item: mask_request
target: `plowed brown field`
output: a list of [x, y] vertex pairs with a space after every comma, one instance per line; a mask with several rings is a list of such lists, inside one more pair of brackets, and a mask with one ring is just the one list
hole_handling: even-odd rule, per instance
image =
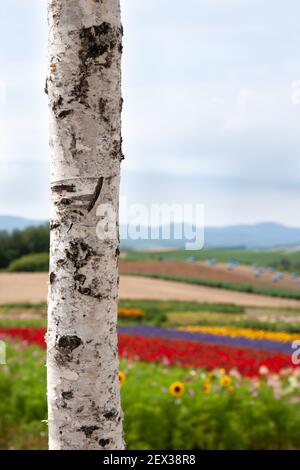
[[219, 263], [214, 266], [210, 266], [203, 262], [189, 263], [182, 261], [132, 261], [120, 260], [120, 273], [142, 273], [168, 275], [173, 275], [214, 280], [219, 280], [258, 285], [274, 285], [282, 288], [299, 289], [299, 288], [293, 279], [287, 273], [283, 279], [274, 284], [272, 281], [272, 274], [266, 271], [258, 279], [254, 275], [254, 270], [252, 267], [243, 265], [239, 266], [232, 271], [228, 270], [227, 265], [223, 263]]
[[[256, 307], [295, 307], [300, 308], [300, 301], [264, 296], [208, 287], [191, 285], [175, 282], [131, 276], [121, 276], [120, 283], [120, 298], [135, 299], [179, 300], [221, 303], [228, 303]], [[0, 304], [9, 303], [31, 302], [34, 303], [47, 300], [47, 279], [48, 277], [46, 273], [0, 273]]]

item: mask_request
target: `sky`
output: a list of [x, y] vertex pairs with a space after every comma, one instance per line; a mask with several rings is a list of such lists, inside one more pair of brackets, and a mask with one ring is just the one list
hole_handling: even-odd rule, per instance
[[[299, 208], [300, 198], [300, 31], [299, 27], [300, 3], [295, 0], [187, 0], [121, 0], [124, 30], [123, 83], [124, 106], [123, 121], [124, 153], [121, 193], [131, 203], [204, 204], [205, 224], [211, 226], [272, 221], [292, 226], [300, 226]], [[47, 99], [43, 92], [47, 67], [47, 49], [46, 0], [11, 0], [0, 3], [0, 213], [46, 220], [49, 213], [49, 165]]]

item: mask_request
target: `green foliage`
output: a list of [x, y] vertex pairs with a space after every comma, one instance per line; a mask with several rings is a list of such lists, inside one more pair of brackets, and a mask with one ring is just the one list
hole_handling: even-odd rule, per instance
[[21, 318], [7, 318], [3, 319], [0, 314], [0, 328], [17, 328], [21, 327], [36, 328], [46, 328], [47, 324], [47, 318], [46, 316], [39, 318], [31, 318], [27, 319]]
[[46, 379], [45, 356], [43, 351], [39, 348], [33, 346], [25, 347], [15, 342], [13, 347], [8, 344], [6, 356], [7, 356], [7, 365], [0, 365], [0, 449], [33, 449], [46, 448], [46, 440], [47, 430], [46, 425], [41, 421], [46, 419]]
[[34, 303], [26, 302], [23, 302], [19, 303], [13, 303], [1, 304], [0, 307], [0, 313], [11, 313], [25, 309], [25, 310], [42, 311], [46, 311], [47, 306], [46, 302]]
[[[143, 322], [155, 325], [164, 325], [167, 321], [167, 314], [170, 312], [180, 312], [193, 311], [197, 312], [201, 311], [208, 312], [219, 312], [231, 314], [240, 314], [244, 312], [244, 307], [228, 304], [216, 304], [192, 302], [180, 301], [170, 301], [148, 300], [121, 300], [119, 305], [122, 307], [135, 308], [141, 308], [144, 312]], [[122, 324], [126, 323], [126, 320], [119, 319], [119, 323]]]
[[[300, 333], [300, 322], [285, 322], [281, 321], [277, 322], [272, 322], [256, 320], [246, 319], [242, 319], [244, 320], [239, 320], [235, 322], [231, 322], [231, 326], [241, 328], [249, 328], [269, 331], [295, 333]], [[219, 325], [222, 326], [224, 325], [224, 321], [222, 324], [220, 321]]]
[[167, 320], [164, 326], [171, 327], [175, 327], [187, 325], [204, 326], [227, 326], [241, 328], [247, 328], [270, 331], [274, 331], [294, 333], [300, 333], [300, 318], [299, 322], [269, 321], [267, 320], [261, 321], [257, 319], [248, 318], [247, 315], [233, 315], [210, 312], [177, 312], [171, 312], [167, 314]]
[[[281, 449], [296, 448], [300, 441], [300, 404], [292, 404], [283, 398], [276, 400], [272, 389], [265, 385], [261, 386], [258, 396], [254, 398], [248, 381], [244, 379], [241, 386], [230, 393], [226, 390], [206, 394], [202, 390], [204, 380], [199, 373], [192, 380], [188, 370], [177, 368], [167, 368], [154, 364], [135, 363], [128, 371], [127, 379], [122, 389], [122, 401], [125, 412], [125, 437], [129, 449], [182, 449], [187, 450], [200, 449], [204, 450], [215, 449]], [[168, 391], [170, 384], [179, 380], [186, 384], [186, 393], [179, 399], [171, 396]], [[122, 362], [121, 367], [126, 368], [126, 364]]]
[[194, 400], [194, 407], [183, 406], [178, 408], [172, 443], [172, 447], [177, 449], [180, 445], [180, 449], [223, 450], [255, 450], [288, 449], [298, 445], [300, 436], [298, 425], [300, 417], [300, 410], [286, 403], [282, 400], [275, 400], [271, 390], [264, 390], [259, 398], [254, 400], [244, 388], [230, 395], [223, 393], [205, 396], [201, 395], [198, 400]]
[[[244, 307], [227, 304], [213, 304], [192, 302], [178, 301], [140, 300], [120, 300], [119, 307], [138, 308], [144, 310], [144, 315], [142, 319], [143, 323], [155, 325], [169, 325], [167, 318], [169, 312], [177, 312], [183, 315], [187, 312], [193, 312], [197, 313], [201, 312], [212, 313], [219, 313], [225, 316], [244, 314]], [[46, 304], [42, 303], [36, 304], [22, 303], [20, 304], [8, 304], [0, 306], [0, 322], [0, 327], [19, 327], [23, 326], [32, 327], [46, 327]], [[119, 318], [119, 324], [122, 325], [139, 321], [136, 318], [130, 319]], [[31, 316], [28, 318], [18, 316], [25, 313]], [[1, 315], [6, 315], [3, 319]]]
[[8, 271], [13, 272], [47, 272], [49, 268], [49, 253], [37, 253], [35, 254], [26, 255], [22, 257], [11, 262], [8, 268]]
[[28, 254], [37, 253], [48, 252], [49, 248], [49, 240], [50, 238], [48, 225], [43, 225], [38, 227], [29, 227], [23, 230], [16, 230], [10, 233], [3, 231], [0, 232], [0, 269], [7, 268], [12, 261]]
[[[255, 398], [248, 379], [241, 379], [240, 386], [231, 393], [226, 389], [204, 393], [202, 387], [208, 376], [200, 371], [191, 373], [190, 369], [171, 367], [167, 368], [157, 364], [136, 362], [130, 364], [122, 360], [119, 368], [126, 373], [126, 381], [122, 388], [122, 404], [125, 414], [125, 437], [128, 448], [133, 450], [144, 449], [204, 449], [288, 449], [299, 448], [300, 436], [300, 403], [292, 404], [286, 396], [275, 400], [273, 389], [264, 384], [260, 386]], [[47, 445], [47, 427], [42, 421], [46, 419], [46, 383], [45, 352], [34, 346], [26, 347], [19, 343], [15, 342], [7, 348], [7, 365], [0, 366], [0, 449], [45, 449]], [[169, 385], [178, 380], [185, 384], [186, 392], [180, 399], [169, 395]]]
[[[168, 327], [173, 327], [185, 325], [218, 326], [229, 326], [295, 333], [300, 332], [300, 315], [299, 310], [293, 309], [279, 310], [269, 309], [257, 310], [256, 319], [247, 316], [247, 312], [244, 307], [228, 304], [214, 304], [191, 302], [185, 302], [149, 300], [120, 300], [119, 307], [136, 308], [140, 308], [145, 312], [141, 322], [147, 324]], [[23, 304], [8, 304], [0, 306], [0, 327], [46, 327], [46, 303], [35, 304], [25, 303]], [[296, 317], [299, 316], [299, 321], [289, 322], [275, 319], [279, 314], [282, 319], [285, 313], [288, 316], [292, 315]], [[119, 318], [119, 324], [122, 325], [130, 324], [141, 321], [134, 318]], [[260, 314], [265, 318], [262, 322], [259, 318]], [[257, 309], [251, 308], [252, 313]]]

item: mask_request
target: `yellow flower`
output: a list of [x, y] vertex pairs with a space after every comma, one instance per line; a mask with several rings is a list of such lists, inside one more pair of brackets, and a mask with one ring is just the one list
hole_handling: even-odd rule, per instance
[[170, 394], [174, 396], [174, 397], [178, 397], [182, 396], [185, 392], [185, 387], [183, 383], [178, 381], [173, 383], [172, 383], [169, 388], [169, 390]]
[[233, 386], [229, 386], [228, 389], [229, 392], [232, 393], [234, 392], [234, 387]]
[[193, 332], [199, 332], [213, 334], [221, 336], [239, 337], [243, 337], [251, 339], [262, 339], [278, 341], [283, 342], [290, 342], [299, 339], [299, 333], [290, 333], [279, 331], [277, 332], [248, 328], [228, 327], [218, 326], [183, 326], [178, 329]]
[[126, 376], [124, 372], [120, 371], [119, 372], [119, 380], [121, 385], [123, 385], [124, 384], [126, 380]]
[[225, 375], [226, 374], [226, 370], [223, 368], [219, 369], [220, 376], [221, 375]]
[[144, 315], [144, 311], [142, 309], [138, 309], [123, 307], [119, 307], [118, 310], [118, 315], [121, 317], [141, 317]]
[[208, 393], [206, 394], [210, 393], [211, 389], [211, 383], [209, 382], [205, 382], [203, 386], [203, 389], [204, 393]]
[[227, 375], [221, 376], [219, 380], [221, 385], [227, 387], [231, 385], [232, 381], [231, 377]]

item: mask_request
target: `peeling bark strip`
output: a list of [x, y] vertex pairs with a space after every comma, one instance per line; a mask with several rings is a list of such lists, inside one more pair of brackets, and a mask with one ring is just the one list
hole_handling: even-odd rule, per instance
[[100, 177], [98, 181], [93, 195], [88, 207], [88, 212], [90, 212], [94, 207], [100, 195], [102, 188], [104, 179], [102, 178], [104, 177]]
[[122, 159], [121, 118], [121, 65], [122, 35], [119, 0], [48, 0], [49, 44], [49, 70], [45, 88], [48, 93], [50, 116], [51, 177], [51, 233], [47, 346], [49, 448], [55, 450], [99, 449], [112, 450], [124, 448], [118, 374], [118, 359], [116, 325], [117, 320], [118, 252], [118, 240], [98, 240], [96, 234], [97, 217], [96, 212], [98, 204], [110, 204], [117, 214], [118, 209], [120, 163]]

